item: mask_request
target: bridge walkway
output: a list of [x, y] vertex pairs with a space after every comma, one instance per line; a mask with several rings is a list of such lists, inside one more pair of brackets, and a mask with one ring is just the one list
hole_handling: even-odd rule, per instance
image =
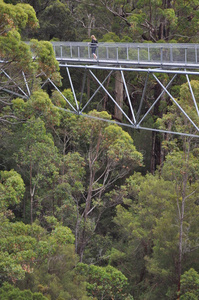
[[175, 68], [184, 69], [184, 68], [191, 69], [199, 69], [199, 44], [172, 44], [160, 43], [155, 44], [151, 43], [98, 43], [96, 50], [97, 59], [94, 59], [91, 52], [91, 44], [83, 42], [52, 42], [56, 58], [60, 64], [68, 63], [77, 64], [95, 64], [107, 66], [113, 65], [116, 66], [158, 68], [164, 68], [171, 69]]

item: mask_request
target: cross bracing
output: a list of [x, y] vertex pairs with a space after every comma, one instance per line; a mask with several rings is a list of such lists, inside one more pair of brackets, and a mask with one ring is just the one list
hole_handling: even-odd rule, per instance
[[[53, 45], [60, 68], [64, 68], [68, 77], [68, 85], [61, 88], [66, 88], [70, 87], [74, 97], [74, 102], [72, 103], [64, 96], [62, 92], [53, 82], [50, 78], [46, 78], [46, 80], [42, 85], [43, 88], [49, 82], [55, 90], [60, 93], [66, 102], [68, 108], [58, 107], [60, 109], [82, 116], [92, 118], [97, 118], [88, 113], [90, 104], [95, 101], [98, 92], [103, 91], [108, 97], [108, 101], [112, 102], [119, 109], [123, 116], [123, 120], [120, 122], [113, 120], [105, 120], [98, 118], [97, 119], [104, 121], [117, 123], [120, 125], [129, 127], [133, 129], [140, 129], [160, 132], [195, 137], [199, 137], [199, 133], [198, 122], [193, 120], [191, 116], [186, 112], [172, 94], [170, 89], [172, 85], [179, 76], [184, 77], [189, 87], [193, 108], [199, 117], [198, 101], [191, 86], [190, 77], [193, 76], [197, 78], [199, 74], [198, 54], [199, 46], [194, 44], [100, 44], [97, 50], [98, 57], [96, 61], [91, 57], [90, 46], [86, 43], [65, 43], [53, 43]], [[154, 109], [155, 105], [162, 99], [163, 95], [167, 95], [172, 102], [178, 109], [182, 116], [185, 117], [193, 129], [191, 133], [167, 130], [151, 127], [146, 127], [145, 122]], [[113, 76], [115, 71], [121, 72], [121, 78], [129, 108], [130, 114], [126, 113], [125, 109], [118, 104], [114, 96], [108, 90], [105, 86], [107, 79]], [[140, 98], [138, 107], [135, 107], [131, 101], [131, 97], [126, 80], [126, 74], [133, 71], [135, 74], [142, 73], [145, 78], [142, 94]], [[27, 99], [32, 95], [24, 72], [22, 77], [24, 81], [23, 88], [9, 76], [2, 67], [1, 74], [8, 78], [10, 82], [15, 88], [4, 88], [4, 92], [10, 92], [13, 96]], [[149, 78], [152, 78], [160, 86], [161, 91], [151, 104], [150, 107], [145, 107], [146, 96], [148, 92]], [[82, 100], [87, 76], [90, 76], [96, 83], [96, 89], [87, 101], [83, 103]], [[79, 69], [82, 73], [79, 84], [81, 91], [76, 91], [74, 83], [72, 79], [71, 72], [78, 72]], [[107, 70], [107, 75], [101, 80], [98, 75], [98, 70]], [[169, 74], [169, 79], [167, 83], [160, 81], [161, 74]], [[81, 48], [84, 47], [84, 52]]]
[[[96, 89], [88, 101], [81, 106], [77, 102], [77, 106], [66, 110], [79, 115], [91, 118], [96, 118], [86, 113], [86, 109], [93, 100], [101, 88], [108, 96], [110, 102], [111, 100], [118, 108], [121, 111], [124, 118], [124, 122], [110, 121], [98, 118], [97, 119], [109, 122], [113, 122], [125, 126], [130, 127], [133, 129], [140, 129], [160, 132], [174, 134], [196, 137], [199, 137], [199, 129], [197, 125], [181, 106], [172, 94], [168, 91], [174, 81], [178, 75], [185, 77], [190, 89], [190, 96], [193, 102], [193, 109], [195, 109], [199, 117], [198, 105], [190, 83], [189, 75], [199, 75], [199, 72], [195, 71], [179, 70], [171, 70], [149, 69], [130, 68], [109, 66], [109, 67], [102, 66], [96, 65], [67, 65], [61, 64], [61, 68], [62, 67], [66, 68], [74, 98], [77, 99], [70, 72], [71, 69], [78, 68], [82, 69], [90, 75], [95, 80], [97, 84]], [[172, 101], [174, 105], [176, 105], [181, 113], [186, 117], [188, 121], [192, 124], [193, 128], [194, 134], [191, 134], [183, 132], [177, 132], [169, 130], [163, 130], [156, 128], [147, 127], [143, 126], [143, 124], [157, 103], [162, 98], [163, 94], [167, 94]], [[114, 71], [118, 70], [121, 72], [121, 76], [123, 83], [131, 114], [131, 117], [129, 117], [122, 107], [120, 107], [114, 98], [110, 93], [105, 86], [105, 83], [109, 76], [112, 76]], [[136, 111], [131, 102], [130, 96], [125, 78], [125, 72], [145, 72], [145, 82], [140, 101], [138, 110]], [[145, 98], [147, 91], [147, 87], [149, 76], [152, 76], [155, 80], [161, 87], [162, 91], [161, 92], [148, 109], [148, 110], [143, 113], [142, 108], [144, 105]], [[165, 86], [158, 77], [161, 72], [171, 74], [171, 78]], [[107, 76], [102, 80], [99, 79], [94, 71], [94, 70], [100, 70], [104, 69], [108, 71]], [[83, 88], [81, 92], [80, 99], [82, 98]]]

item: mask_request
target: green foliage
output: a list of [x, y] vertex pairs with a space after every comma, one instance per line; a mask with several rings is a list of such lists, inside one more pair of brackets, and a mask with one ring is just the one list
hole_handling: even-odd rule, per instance
[[22, 42], [19, 32], [21, 28], [23, 28], [27, 26], [36, 27], [38, 26], [36, 15], [34, 9], [30, 5], [26, 4], [18, 4], [15, 6], [10, 4], [6, 4], [1, 0], [0, 3], [0, 22], [1, 26], [0, 39], [1, 48], [0, 49], [0, 53], [1, 59], [7, 60], [11, 62], [16, 61], [18, 66], [23, 68], [24, 71], [32, 68], [32, 57], [30, 51], [29, 46]]
[[109, 159], [114, 161], [115, 165], [118, 164], [115, 162], [119, 161], [123, 163], [123, 168], [130, 168], [133, 163], [137, 164], [142, 165], [142, 157], [141, 153], [137, 152], [132, 139], [128, 133], [122, 130], [122, 128], [115, 125], [109, 125], [105, 130], [105, 140], [109, 142], [109, 145], [107, 145], [107, 142], [104, 142], [103, 145], [105, 148], [108, 146], [108, 152], [107, 150], [108, 157]]
[[180, 296], [180, 300], [186, 300], [190, 299], [197, 300], [199, 296], [199, 274], [192, 268], [191, 268], [182, 275], [181, 280], [181, 287]]
[[69, 228], [60, 226], [56, 226], [54, 231], [53, 231], [51, 235], [51, 240], [52, 238], [53, 243], [58, 244], [64, 244], [69, 243], [73, 244], [74, 242], [74, 236], [72, 234], [71, 230]]
[[[117, 244], [118, 254], [112, 258], [112, 264], [116, 265], [126, 274], [125, 267], [128, 263], [129, 269], [133, 267], [134, 273], [127, 278], [133, 282], [134, 286], [139, 287], [138, 291], [134, 290], [134, 295], [140, 294], [143, 288], [145, 291], [143, 296], [147, 299], [166, 299], [166, 295], [169, 297], [175, 297], [177, 290], [176, 262], [178, 259], [178, 245], [180, 232], [179, 230], [181, 206], [182, 200], [178, 194], [181, 188], [181, 179], [179, 179], [177, 189], [175, 189], [176, 185], [172, 179], [171, 175], [165, 176], [165, 172], [167, 167], [167, 163], [165, 163], [164, 178], [147, 174], [144, 178], [136, 174], [127, 180], [127, 186], [123, 188], [124, 203], [130, 208], [126, 209], [120, 205], [117, 208], [117, 215], [114, 220], [118, 227], [120, 244]], [[186, 265], [185, 261], [191, 259], [192, 255], [190, 249], [195, 249], [194, 257], [197, 257], [197, 250], [195, 231], [198, 222], [197, 218], [198, 210], [198, 206], [194, 203], [198, 196], [193, 192], [196, 187], [192, 182], [192, 188], [187, 187], [186, 193], [189, 200], [186, 204], [186, 210], [184, 216], [183, 239], [182, 243], [184, 264], [183, 269]], [[178, 169], [174, 163], [169, 160], [175, 174], [175, 178], [180, 177], [183, 172], [182, 165]], [[154, 287], [158, 281], [159, 285], [152, 291], [148, 286], [148, 279]], [[181, 164], [184, 160], [178, 156], [175, 162]], [[138, 282], [140, 277], [142, 277], [142, 283]]]
[[6, 283], [4, 283], [2, 287], [0, 289], [0, 298], [6, 300], [48, 300], [48, 298], [47, 298], [40, 293], [33, 293], [29, 290], [25, 290], [21, 291], [20, 289], [15, 287], [10, 284]]
[[69, 103], [73, 105], [73, 107], [76, 107], [76, 105], [73, 94], [71, 90], [71, 89], [67, 88], [69, 89], [64, 89], [62, 92], [62, 93], [67, 100], [68, 100], [68, 102], [66, 101], [58, 91], [54, 91], [51, 98], [53, 103], [57, 106], [61, 106], [63, 108], [69, 108], [69, 109], [71, 108], [69, 104], [67, 103], [70, 102]]
[[16, 61], [18, 67], [22, 67], [24, 71], [31, 71], [33, 65], [32, 61], [32, 57], [29, 46], [20, 40], [20, 39], [19, 35], [15, 32], [8, 32], [8, 34], [6, 37], [0, 35], [0, 44], [1, 42], [0, 54], [1, 58], [11, 62]]
[[0, 212], [11, 205], [19, 204], [22, 198], [25, 191], [25, 188], [24, 183], [21, 177], [16, 171], [12, 170], [10, 171], [1, 171], [0, 174]]
[[[181, 132], [185, 132], [191, 134], [195, 134], [196, 130], [195, 126], [188, 120], [187, 115], [191, 118], [194, 123], [198, 126], [198, 116], [197, 111], [192, 98], [190, 88], [188, 83], [185, 83], [180, 86], [175, 86], [173, 90], [177, 94], [178, 98], [176, 100], [182, 108], [185, 111], [186, 115], [177, 107], [177, 105], [173, 103], [168, 109], [167, 113], [163, 115], [162, 119], [158, 119], [157, 122], [159, 128], [164, 129], [169, 127], [171, 130]], [[199, 93], [199, 82], [196, 80], [191, 80], [190, 85], [192, 89], [195, 96], [196, 102], [197, 104]], [[169, 148], [169, 143], [168, 141], [167, 145]], [[172, 144], [172, 139], [171, 142]]]
[[14, 282], [18, 279], [19, 280], [23, 279], [25, 275], [25, 271], [19, 263], [17, 262], [15, 257], [10, 256], [8, 252], [6, 251], [1, 251], [0, 254], [0, 263], [1, 281], [1, 285], [4, 281], [9, 280]]
[[91, 265], [89, 266], [85, 264], [82, 263], [77, 265], [76, 272], [80, 273], [87, 278], [87, 289], [89, 293], [90, 296], [95, 297], [99, 299], [103, 297], [103, 299], [126, 299], [127, 278], [119, 271], [113, 267], [112, 266], [102, 267]]
[[54, 145], [54, 142], [52, 138], [49, 134], [46, 134], [46, 130], [44, 122], [40, 118], [36, 119], [32, 118], [23, 127], [22, 133], [23, 139], [23, 143], [15, 154], [15, 158], [18, 163], [24, 171], [23, 174], [24, 178], [28, 179], [30, 186], [30, 199], [31, 207], [30, 214], [31, 222], [33, 222], [33, 215], [35, 215], [34, 211], [33, 203], [35, 196], [36, 187], [39, 192], [39, 188], [43, 187], [47, 184], [51, 184], [58, 175], [58, 165], [59, 159], [57, 149]]
[[3, 23], [5, 36], [7, 32], [11, 30], [15, 30], [15, 29], [19, 30], [27, 26], [31, 26], [33, 28], [38, 26], [38, 20], [37, 20], [35, 12], [32, 6], [28, 4], [24, 4], [18, 3], [17, 5], [7, 4], [2, 0], [0, 2], [0, 6], [1, 22]]
[[71, 25], [74, 21], [70, 12], [69, 8], [67, 4], [61, 1], [49, 1], [46, 6], [46, 7], [43, 11], [42, 8], [42, 3], [38, 3], [38, 10], [42, 11], [38, 14], [38, 17], [40, 21], [40, 28], [38, 32], [37, 33], [37, 37], [38, 35], [39, 39], [48, 40], [56, 39], [61, 40], [74, 40], [76, 36], [75, 28]]
[[[74, 243], [74, 237], [70, 229], [62, 226], [58, 222], [53, 230], [49, 234], [42, 228], [36, 224], [30, 225], [26, 225], [22, 222], [11, 223], [3, 219], [0, 224], [1, 231], [0, 236], [0, 262], [1, 280], [9, 280], [13, 282], [24, 279], [26, 273], [32, 274], [40, 265], [44, 260], [46, 262], [56, 260], [56, 256], [72, 244]], [[74, 249], [71, 249], [71, 254]]]
[[[74, 249], [74, 245], [68, 244], [66, 245], [58, 243], [54, 240], [50, 245], [49, 243], [46, 249], [50, 249], [48, 257], [35, 267], [34, 273], [26, 275], [27, 280], [24, 280], [21, 284], [21, 288], [31, 288], [39, 291], [44, 294], [48, 298], [53, 300], [62, 299], [69, 299], [73, 298], [81, 300], [85, 300], [89, 299], [86, 292], [86, 286], [83, 277], [75, 273], [76, 266], [78, 259], [75, 253]], [[52, 251], [53, 244], [57, 251]]]
[[50, 126], [52, 126], [59, 125], [60, 121], [60, 115], [57, 108], [55, 108], [49, 97], [47, 93], [42, 90], [37, 90], [33, 92], [31, 96], [27, 102], [22, 99], [18, 98], [12, 100], [12, 107], [13, 111], [18, 118], [23, 119], [27, 119], [31, 118], [31, 116], [39, 117], [43, 120]]
[[104, 42], [120, 42], [120, 38], [113, 32], [108, 32], [110, 33], [106, 33], [105, 36], [104, 34], [102, 39], [103, 41]]
[[58, 85], [62, 84], [61, 83], [61, 77], [58, 71], [59, 71], [59, 64], [56, 60], [52, 44], [50, 42], [46, 41], [37, 41], [36, 39], [32, 39], [31, 42], [30, 46], [34, 56], [35, 56], [35, 61], [37, 62], [37, 66], [40, 72], [44, 74], [46, 78], [51, 77], [54, 82]]

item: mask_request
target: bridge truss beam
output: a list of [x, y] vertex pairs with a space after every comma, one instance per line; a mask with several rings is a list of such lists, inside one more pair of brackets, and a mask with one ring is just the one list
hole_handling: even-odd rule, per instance
[[[56, 91], [57, 90], [67, 103], [70, 108], [66, 109], [61, 107], [56, 108], [81, 116], [97, 119], [108, 122], [115, 123], [121, 126], [125, 126], [134, 129], [145, 130], [192, 137], [199, 137], [199, 128], [191, 118], [171, 94], [169, 90], [175, 78], [179, 75], [184, 75], [188, 84], [190, 91], [190, 97], [193, 101], [193, 109], [195, 109], [199, 118], [199, 108], [192, 88], [190, 82], [189, 75], [199, 75], [199, 71], [186, 70], [160, 69], [127, 68], [126, 67], [94, 65], [76, 65], [60, 64], [60, 66], [65, 68], [69, 79], [70, 87], [74, 97], [75, 105], [68, 100], [50, 78], [46, 78], [46, 81], [42, 84], [42, 88], [48, 83], [50, 83]], [[156, 128], [147, 127], [141, 126], [154, 107], [161, 98], [166, 93], [173, 102], [192, 125], [194, 130], [194, 134], [183, 132], [179, 132], [168, 130], [164, 130]], [[113, 120], [109, 120], [95, 117], [85, 112], [91, 102], [99, 91], [101, 88], [109, 98], [120, 111], [124, 117], [125, 122], [120, 122]], [[121, 75], [122, 81], [128, 102], [131, 114], [130, 118], [105, 87], [105, 83], [114, 71], [120, 71]], [[138, 110], [136, 112], [131, 102], [129, 93], [124, 74], [126, 72], [139, 72], [146, 73], [146, 77]], [[161, 87], [161, 92], [145, 113], [141, 116], [141, 110], [144, 103], [149, 77], [150, 74]], [[21, 88], [2, 68], [0, 73], [3, 73], [14, 86], [16, 90], [0, 87], [0, 90], [12, 94], [16, 97], [27, 99], [32, 95], [25, 75], [22, 71], [22, 77], [24, 80], [24, 86], [27, 89]], [[70, 72], [70, 70], [75, 68], [84, 69], [84, 74], [82, 78], [82, 88], [79, 101], [78, 101], [76, 93]], [[94, 79], [98, 86], [91, 97], [87, 101], [83, 106], [82, 101], [87, 73]], [[159, 73], [172, 74], [173, 76], [167, 84], [166, 86], [162, 83], [158, 77]], [[93, 70], [107, 70], [109, 73], [101, 82], [95, 73], [94, 74]]]
[[[171, 94], [169, 90], [174, 80], [179, 75], [184, 75], [189, 86], [190, 92], [190, 96], [193, 101], [193, 108], [195, 108], [199, 117], [199, 111], [196, 99], [192, 88], [189, 79], [189, 75], [199, 75], [199, 71], [186, 70], [154, 69], [132, 68], [121, 67], [116, 66], [86, 65], [87, 66], [79, 65], [72, 65], [60, 64], [60, 67], [66, 68], [69, 78], [71, 85], [71, 89], [73, 93], [76, 104], [76, 108], [73, 107], [73, 110], [63, 109], [65, 108], [59, 108], [69, 112], [71, 112], [85, 117], [98, 119], [104, 121], [116, 123], [123, 126], [129, 127], [133, 129], [139, 129], [159, 132], [194, 137], [199, 137], [199, 129], [197, 125], [176, 100]], [[173, 102], [192, 125], [195, 133], [191, 134], [184, 132], [179, 132], [168, 130], [164, 130], [156, 128], [146, 127], [142, 126], [143, 122], [147, 119], [147, 117], [156, 104], [161, 98], [166, 93]], [[124, 117], [125, 121], [124, 123], [113, 120], [108, 120], [94, 117], [85, 113], [85, 110], [89, 104], [94, 98], [97, 93], [101, 88], [108, 96], [109, 100], [113, 102], [121, 112]], [[77, 100], [75, 92], [69, 70], [73, 68], [79, 68], [84, 69], [83, 83], [83, 87], [81, 93], [80, 99], [82, 99], [82, 95], [84, 91], [85, 81], [85, 75], [87, 71], [91, 75], [98, 85], [98, 86], [93, 94], [83, 107], [81, 107], [81, 100], [80, 102], [80, 106], [77, 105]], [[129, 117], [125, 112], [122, 107], [120, 107], [116, 101], [106, 88], [104, 85], [108, 78], [112, 75], [114, 71], [120, 71], [122, 80], [126, 94], [132, 118]], [[143, 89], [139, 107], [136, 113], [132, 105], [124, 74], [126, 72], [142, 72], [147, 74], [145, 80], [144, 88]], [[141, 111], [145, 98], [149, 75], [152, 75], [153, 77], [160, 86], [162, 90], [158, 96], [145, 113], [141, 117]], [[173, 76], [170, 80], [166, 86], [157, 78], [159, 73], [172, 74]], [[109, 73], [102, 82], [94, 73], [93, 70], [105, 70], [109, 71]]]

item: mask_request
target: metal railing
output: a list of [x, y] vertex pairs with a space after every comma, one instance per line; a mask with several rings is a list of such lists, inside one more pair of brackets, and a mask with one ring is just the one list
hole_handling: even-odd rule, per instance
[[[199, 68], [199, 44], [179, 44], [171, 43], [172, 44], [161, 43], [98, 43], [96, 51], [97, 58], [97, 62], [100, 63], [130, 65], [135, 65], [153, 67], [167, 67], [171, 68], [175, 67], [182, 68]], [[59, 62], [63, 62], [96, 63], [96, 59], [93, 58], [90, 43], [82, 42], [52, 42], [56, 57]]]

